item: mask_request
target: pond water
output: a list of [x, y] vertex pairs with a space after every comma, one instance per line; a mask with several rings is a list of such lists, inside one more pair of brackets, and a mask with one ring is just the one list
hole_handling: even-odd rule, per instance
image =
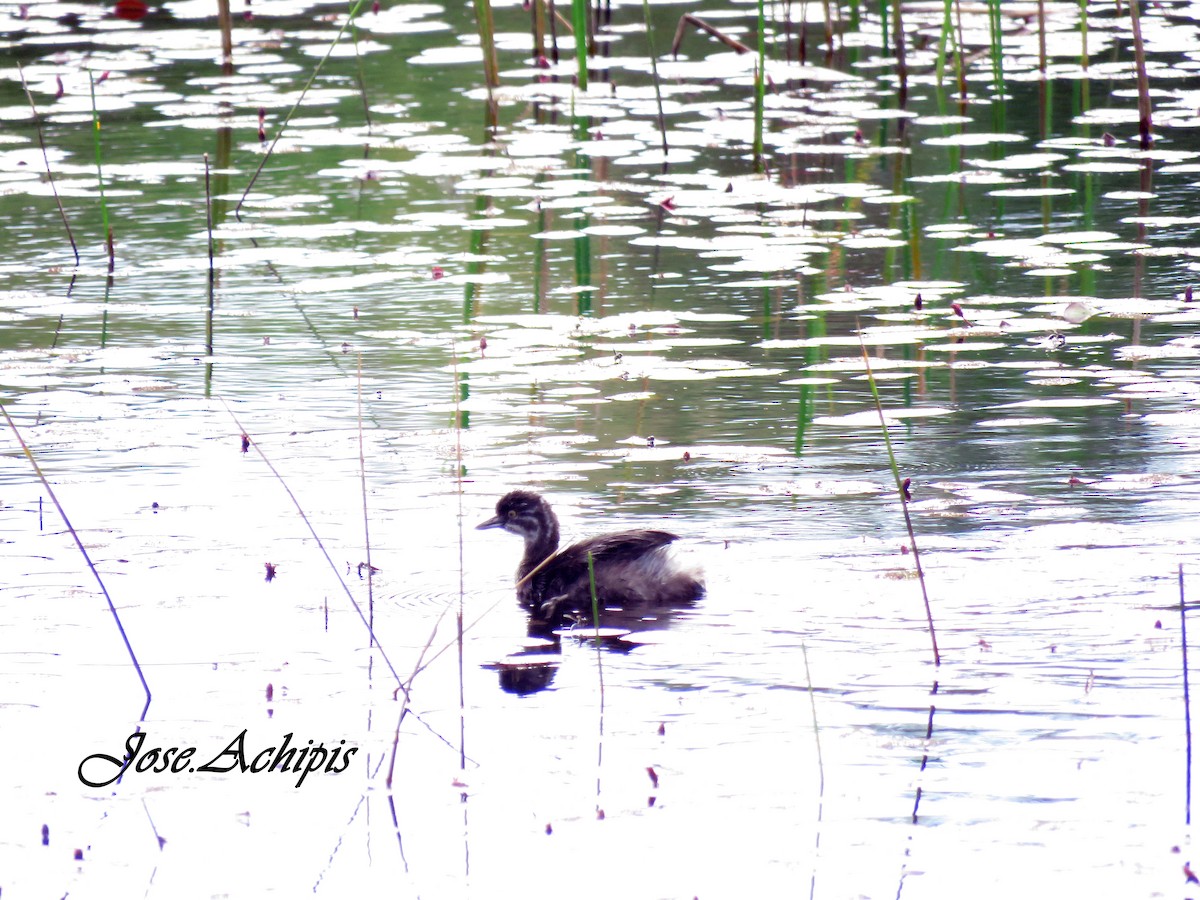
[[[345, 9], [281, 0], [235, 9], [233, 68], [222, 71], [219, 32], [206, 4], [120, 2], [114, 12], [89, 3], [0, 6], [0, 249], [0, 401], [12, 420], [0, 458], [1, 640], [0, 891], [6, 896], [425, 896], [840, 897], [1187, 896], [1190, 771], [1180, 607], [1200, 552], [1200, 308], [1195, 190], [1200, 166], [1200, 16], [1189, 2], [1149, 3], [1141, 12], [1154, 141], [1142, 147], [1132, 24], [1125, 4], [999, 4], [1003, 68], [995, 70], [985, 5], [955, 3], [939, 79], [943, 3], [903, 6], [904, 76], [894, 50], [896, 8], [806, 2], [768, 8], [762, 166], [754, 153], [756, 8], [652, 4], [663, 135], [641, 4], [613, 4], [599, 30], [589, 89], [576, 92], [569, 15], [532, 55], [530, 9], [494, 6], [499, 79], [490, 108], [472, 7], [414, 3], [362, 11], [330, 55]], [[533, 637], [511, 586], [521, 542], [475, 526], [516, 486], [547, 494], [571, 539], [622, 528], [670, 528], [707, 571], [707, 596], [673, 615]], [[189, 769], [288, 746], [346, 754], [315, 774], [146, 770], [106, 785], [136, 729], [150, 748], [197, 748]], [[668, 40], [685, 11], [752, 49], [742, 54], [693, 29], [674, 58]], [[94, 563], [154, 698], [149, 706], [116, 621], [72, 533]], [[910, 515], [941, 656], [936, 664], [904, 509]], [[896, 488], [872, 383], [909, 501]]]

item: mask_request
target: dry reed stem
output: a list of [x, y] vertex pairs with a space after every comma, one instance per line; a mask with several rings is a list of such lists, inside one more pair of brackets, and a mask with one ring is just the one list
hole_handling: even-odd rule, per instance
[[54, 180], [46, 147], [41, 123], [41, 119], [26, 81], [21, 64], [17, 60], [17, 67], [22, 86], [28, 100], [33, 116], [36, 133], [46, 169], [48, 182], [50, 186], [73, 252], [76, 266], [80, 265], [80, 255], [64, 208]]
[[689, 24], [711, 35], [739, 54], [750, 53], [752, 49], [736, 39], [725, 34], [714, 26], [694, 15], [688, 13], [681, 16], [672, 42], [671, 51], [673, 57], [677, 56], [686, 32], [685, 26]]

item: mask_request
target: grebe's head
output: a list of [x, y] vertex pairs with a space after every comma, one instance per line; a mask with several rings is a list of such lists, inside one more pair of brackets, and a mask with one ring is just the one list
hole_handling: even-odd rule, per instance
[[514, 490], [502, 497], [496, 505], [496, 515], [477, 526], [478, 529], [499, 528], [522, 537], [528, 541], [538, 541], [556, 525], [553, 514], [547, 502], [537, 493], [524, 490]]

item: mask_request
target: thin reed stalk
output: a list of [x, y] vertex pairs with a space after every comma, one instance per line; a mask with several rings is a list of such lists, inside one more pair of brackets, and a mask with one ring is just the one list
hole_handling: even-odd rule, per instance
[[152, 699], [152, 695], [142, 669], [124, 627], [115, 605], [94, 563], [40, 466], [4, 405], [0, 402], [0, 411], [52, 502], [94, 577], [116, 623], [117, 627], [144, 691], [146, 700], [138, 721], [144, 721]]
[[[814, 860], [820, 857], [821, 829], [823, 821], [823, 803], [825, 784], [823, 761], [816, 704], [808, 658], [806, 644], [802, 641], [801, 646], [804, 663], [807, 689], [809, 697], [812, 716], [812, 724], [818, 764], [818, 791], [817, 824], [814, 847]], [[814, 862], [810, 880], [810, 900], [816, 897], [816, 866]]]
[[110, 223], [104, 187], [100, 134], [101, 125], [95, 98], [95, 82], [92, 72], [88, 70], [93, 123], [93, 140], [99, 196], [100, 196], [102, 220], [108, 256], [108, 271], [113, 273], [115, 266], [115, 257], [113, 231]]
[[366, 0], [356, 0], [349, 14], [332, 40], [323, 57], [317, 62], [300, 92], [298, 97], [281, 122], [271, 143], [263, 154], [258, 165], [246, 186], [234, 210], [235, 216], [241, 221], [241, 210], [268, 161], [273, 155], [274, 150], [290, 122], [300, 107], [316, 79], [331, 56], [349, 26]]
[[355, 76], [363, 106], [364, 120], [369, 134], [372, 130], [373, 124], [367, 90], [363, 56], [359, 47], [358, 30], [353, 23], [356, 5], [351, 3], [348, 13], [351, 24], [351, 35], [354, 48], [356, 65]]
[[1080, 64], [1084, 74], [1083, 78], [1076, 80], [1080, 86], [1082, 111], [1087, 111], [1090, 107], [1090, 96], [1088, 72], [1090, 56], [1088, 37], [1088, 23], [1087, 0], [1079, 0], [1081, 49], [1080, 58]]
[[[907, 108], [908, 92], [908, 69], [906, 51], [906, 37], [904, 27], [903, 8], [901, 3], [896, 3], [894, 15], [895, 37], [895, 53], [897, 68], [897, 76], [899, 81], [897, 99], [899, 109], [903, 110]], [[898, 120], [898, 128], [903, 131], [906, 119], [902, 118]]]
[[993, 77], [993, 126], [998, 131], [1002, 131], [1005, 117], [1005, 86], [1003, 64], [1003, 42], [1000, 0], [988, 0], [988, 13], [991, 61]]
[[801, 646], [804, 663], [807, 691], [809, 696], [812, 715], [812, 721], [814, 736], [814, 741], [817, 753], [819, 781], [819, 794], [823, 797], [825, 786], [824, 772], [817, 711], [806, 644], [802, 641]]
[[765, 87], [765, 15], [764, 0], [758, 0], [757, 5], [758, 32], [757, 57], [754, 86], [755, 93], [754, 106], [753, 165], [756, 173], [764, 172], [764, 141], [763, 137], [764, 121]]
[[[592, 271], [591, 236], [585, 232], [573, 239], [574, 260], [577, 294], [577, 314], [582, 315], [592, 315]], [[586, 227], [586, 221], [582, 227]]]
[[205, 152], [204, 157], [205, 179], [205, 201], [208, 267], [207, 290], [207, 307], [205, 331], [206, 336], [205, 341], [206, 355], [211, 358], [214, 352], [214, 321], [216, 272], [215, 267], [215, 251], [213, 233], [212, 201], [209, 156]]
[[[460, 754], [460, 760], [466, 759], [463, 747], [455, 745], [435, 730], [411, 710], [411, 688], [416, 678], [433, 660], [426, 658], [446, 613], [450, 606], [446, 604], [434, 623], [429, 636], [422, 648], [407, 681], [399, 682], [399, 690], [403, 696], [393, 735], [393, 744], [391, 749], [388, 773], [385, 782], [386, 787], [390, 790], [393, 784], [398, 753], [399, 736], [405, 719], [411, 714], [432, 734], [448, 747]], [[393, 823], [397, 821], [393, 809]], [[440, 655], [440, 650], [435, 656]]]
[[593, 555], [589, 550], [588, 555], [588, 569], [589, 583], [592, 605], [599, 689], [599, 722], [597, 756], [597, 795], [598, 803], [600, 798], [603, 754], [605, 695], [600, 628], [599, 602], [596, 588]]
[[942, 87], [945, 73], [946, 55], [947, 46], [952, 30], [952, 9], [953, 0], [944, 0], [942, 24], [939, 35], [935, 67], [935, 82], [940, 108], [943, 102]]
[[[372, 643], [378, 647], [381, 656], [393, 677], [407, 697], [408, 690], [375, 634], [372, 621], [353, 595], [316, 530], [290, 486], [265, 453], [257, 441], [252, 440], [250, 444], [288, 496], [301, 519], [304, 523], [358, 616], [367, 630]], [[219, 399], [241, 434], [245, 435], [249, 434], [223, 397]]]
[[879, 418], [886, 452], [895, 483], [902, 510], [924, 603], [932, 649], [934, 665], [940, 666], [940, 658], [932, 612], [923, 569], [908, 506], [907, 492], [899, 471], [880, 397], [865, 344], [862, 340], [860, 330], [860, 347], [866, 371], [867, 379]]
[[967, 99], [967, 91], [964, 61], [965, 46], [963, 32], [961, 0], [954, 0], [956, 27], [956, 42], [955, 65], [956, 77], [959, 93], [960, 103], [965, 106]]
[[373, 577], [375, 570], [372, 564], [372, 547], [370, 535], [370, 522], [365, 464], [365, 446], [363, 426], [362, 381], [362, 354], [360, 350], [357, 355], [356, 404], [357, 429], [360, 475], [360, 492], [362, 501], [363, 519], [364, 549], [367, 577], [368, 607], [367, 619], [372, 646], [376, 645], [374, 630], [374, 612]]
[[[414, 669], [413, 679], [444, 653], [456, 645], [455, 641], [444, 645], [426, 658]], [[549, 556], [530, 571], [526, 576], [517, 581], [514, 587], [518, 590], [539, 572], [553, 561], [560, 554], [556, 553]], [[499, 598], [471, 621], [465, 625], [462, 630], [464, 634], [474, 628], [502, 602], [505, 602], [505, 598]]]
[[[928, 747], [932, 739], [934, 719], [937, 707], [931, 703], [927, 723], [927, 729], [925, 737], [925, 750], [923, 754], [920, 769], [921, 774], [926, 770], [929, 757]], [[919, 806], [923, 792], [922, 785], [918, 784], [916, 788], [911, 820], [912, 824], [917, 824], [919, 820]], [[937, 682], [934, 682], [932, 693], [936, 695], [938, 688]]]
[[1037, 0], [1038, 36], [1039, 60], [1039, 70], [1041, 78], [1045, 81], [1047, 70], [1047, 50], [1046, 27], [1045, 0]]
[[76, 266], [80, 265], [80, 257], [77, 245], [54, 180], [44, 138], [40, 115], [37, 109], [31, 92], [27, 84], [20, 62], [17, 60], [17, 67], [22, 86], [30, 106], [33, 117], [34, 125], [46, 170], [48, 182], [50, 186], [74, 256]]
[[1185, 824], [1190, 825], [1190, 811], [1192, 791], [1192, 735], [1190, 713], [1189, 674], [1186, 617], [1187, 608], [1185, 599], [1183, 566], [1181, 562], [1178, 567], [1178, 582], [1180, 602], [1182, 663], [1183, 673], [1183, 690], [1186, 745], [1185, 804]]
[[668, 170], [668, 155], [669, 151], [661, 89], [661, 84], [656, 61], [657, 57], [651, 13], [648, 0], [642, 0], [643, 13], [645, 24], [649, 56], [656, 101], [657, 115], [663, 155], [662, 171], [664, 175]]
[[455, 452], [456, 468], [455, 473], [457, 509], [459, 588], [456, 616], [456, 635], [459, 690], [459, 727], [460, 769], [466, 770], [465, 734], [464, 621], [465, 589], [465, 557], [463, 527], [464, 514], [463, 505], [464, 474], [462, 440], [463, 419], [460, 402], [465, 398], [465, 388], [461, 387], [457, 348], [451, 347], [454, 382], [455, 423]]

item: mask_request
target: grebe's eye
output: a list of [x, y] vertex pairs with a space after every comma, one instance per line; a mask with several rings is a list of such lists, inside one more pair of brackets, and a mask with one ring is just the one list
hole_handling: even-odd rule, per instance
[[515, 519], [517, 516], [517, 511], [510, 509], [507, 514], [509, 519]]

